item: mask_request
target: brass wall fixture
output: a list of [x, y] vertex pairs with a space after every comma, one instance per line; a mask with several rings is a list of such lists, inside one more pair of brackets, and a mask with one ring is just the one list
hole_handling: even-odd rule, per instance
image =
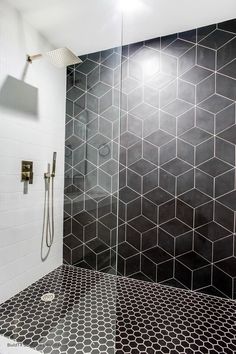
[[33, 184], [33, 162], [31, 161], [22, 161], [21, 168], [21, 181], [24, 182], [28, 182], [29, 184]]

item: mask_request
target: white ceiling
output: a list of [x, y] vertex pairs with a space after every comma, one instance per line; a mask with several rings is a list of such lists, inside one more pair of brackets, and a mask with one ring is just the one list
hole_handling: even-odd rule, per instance
[[[173, 33], [183, 31], [229, 19], [236, 18], [236, 0], [230, 0], [125, 0], [125, 4], [130, 3], [130, 8], [128, 12], [124, 12], [122, 26], [121, 5], [121, 0], [9, 0], [13, 6], [19, 9], [28, 22], [46, 36], [55, 47], [61, 47], [66, 46], [79, 55], [113, 47], [121, 45], [121, 43], [126, 44]], [[122, 28], [123, 26], [123, 42], [122, 39]]]

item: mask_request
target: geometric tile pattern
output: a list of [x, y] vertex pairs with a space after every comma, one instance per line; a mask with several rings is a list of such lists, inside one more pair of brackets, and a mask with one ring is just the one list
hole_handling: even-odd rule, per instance
[[[236, 352], [236, 305], [235, 301], [161, 285], [123, 277], [119, 277], [75, 267], [64, 265], [53, 271], [0, 306], [0, 334], [46, 354], [81, 354], [85, 353], [98, 354], [102, 353], [119, 354], [127, 353], [134, 354], [143, 353], [160, 354], [167, 353], [171, 354], [180, 353], [186, 354], [193, 353], [225, 353], [232, 354]], [[53, 292], [56, 296], [52, 302], [43, 302], [40, 297], [47, 291]]]
[[[236, 272], [235, 220], [236, 204], [235, 167], [236, 123], [235, 119], [236, 81], [235, 73], [236, 49], [235, 19], [217, 25], [213, 25], [171, 36], [163, 37], [85, 56], [82, 64], [68, 68], [67, 115], [65, 190], [65, 232], [64, 257], [66, 262], [102, 271], [117, 272], [121, 275], [157, 282], [171, 282], [175, 286], [236, 298]], [[205, 227], [204, 234], [198, 231]]]

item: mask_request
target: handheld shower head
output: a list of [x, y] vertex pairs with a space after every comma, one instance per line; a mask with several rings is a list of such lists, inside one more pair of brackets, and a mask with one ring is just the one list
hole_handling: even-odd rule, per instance
[[51, 176], [54, 177], [55, 177], [56, 165], [57, 152], [55, 152], [54, 151], [53, 156], [52, 171]]
[[43, 58], [44, 56], [55, 66], [59, 68], [65, 67], [69, 65], [79, 64], [83, 61], [78, 57], [71, 51], [67, 48], [58, 48], [58, 49], [50, 51], [44, 54], [38, 54], [30, 56], [29, 54], [27, 57], [27, 61], [31, 63], [35, 60]]

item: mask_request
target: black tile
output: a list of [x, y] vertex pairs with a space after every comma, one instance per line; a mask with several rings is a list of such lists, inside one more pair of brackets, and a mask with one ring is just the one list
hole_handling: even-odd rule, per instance
[[156, 281], [156, 264], [142, 254], [141, 255], [141, 272], [151, 280], [148, 281], [153, 280], [151, 281]]
[[214, 189], [214, 178], [205, 173], [200, 170], [196, 169], [195, 172], [195, 188], [206, 194], [209, 196], [213, 197]]
[[175, 260], [171, 259], [170, 260], [157, 265], [157, 277], [156, 281], [159, 282], [160, 282], [164, 281], [173, 277], [174, 261]]
[[175, 245], [175, 241], [174, 237], [173, 237], [169, 234], [164, 231], [165, 230], [159, 229], [158, 236], [158, 246], [159, 246], [170, 254], [173, 255], [174, 255]]
[[215, 221], [219, 223], [222, 226], [232, 231], [234, 230], [234, 212], [228, 208], [221, 204], [216, 202], [215, 205]]
[[236, 100], [236, 80], [232, 78], [227, 77], [223, 75], [217, 74], [216, 77], [216, 92], [219, 94], [232, 100]]
[[150, 221], [146, 218], [142, 216], [139, 216], [129, 222], [130, 225], [135, 229], [141, 233], [145, 232], [155, 227], [155, 224]]
[[145, 198], [149, 199], [152, 202], [157, 205], [160, 205], [172, 199], [174, 197], [161, 188], [157, 188], [145, 194]]
[[178, 135], [180, 135], [187, 131], [194, 126], [195, 114], [195, 110], [193, 109], [191, 109], [177, 119], [177, 131]]
[[100, 219], [101, 222], [110, 229], [112, 229], [116, 228], [119, 223], [119, 226], [122, 222], [122, 220], [118, 218], [115, 214], [111, 213], [101, 218]]
[[138, 253], [138, 250], [133, 247], [127, 242], [122, 242], [124, 243], [119, 244], [117, 248], [116, 249], [116, 250], [120, 256], [126, 259], [127, 258], [133, 256]]
[[165, 223], [160, 225], [160, 228], [167, 232], [175, 237], [183, 234], [191, 230], [190, 229], [188, 226], [177, 219], [173, 219]]
[[141, 267], [140, 256], [141, 255], [136, 255], [129, 257], [125, 262], [126, 270], [125, 275], [127, 276], [132, 276], [133, 278], [135, 273], [136, 275], [138, 271], [139, 272]]
[[148, 199], [144, 198], [142, 198], [142, 213], [146, 218], [155, 223], [157, 223], [157, 206], [149, 201]]
[[235, 59], [236, 55], [236, 38], [235, 38], [229, 42], [222, 47], [217, 51], [217, 69], [219, 69], [230, 62]]
[[139, 138], [135, 135], [128, 132], [125, 133], [120, 136], [120, 142], [121, 146], [122, 146], [126, 148], [131, 147], [129, 146], [133, 145], [139, 141]]
[[175, 254], [176, 256], [181, 255], [188, 252], [192, 251], [193, 247], [193, 232], [191, 231], [177, 237], [176, 239], [175, 250]]
[[64, 237], [63, 241], [67, 247], [72, 248], [70, 249], [75, 248], [81, 245], [82, 244], [80, 240], [76, 237], [72, 235], [67, 235], [69, 236]]
[[236, 125], [233, 125], [233, 126], [225, 130], [221, 133], [219, 134], [219, 138], [220, 137], [225, 140], [228, 141], [233, 144], [236, 144]]
[[159, 155], [160, 165], [164, 164], [164, 163], [169, 161], [176, 157], [176, 141], [174, 138], [173, 140], [166, 144], [160, 147], [159, 151]]
[[165, 53], [178, 57], [182, 56], [185, 52], [186, 52], [194, 45], [186, 41], [179, 39], [177, 39], [169, 45], [164, 50]]
[[88, 59], [86, 59], [86, 60], [82, 62], [79, 66], [77, 66], [76, 70], [82, 73], [87, 74], [93, 70], [97, 65], [97, 63], [95, 63], [95, 62]]
[[204, 47], [200, 45], [198, 45], [197, 48], [197, 64], [201, 66], [211, 70], [215, 70], [216, 56], [216, 52], [213, 50], [209, 48]]
[[175, 260], [175, 269], [174, 278], [182, 284], [186, 286], [187, 288], [191, 289], [192, 279], [192, 273], [190, 269], [189, 269], [180, 262], [177, 260]]
[[175, 214], [175, 208], [176, 202], [175, 204], [175, 199], [171, 199], [170, 201], [164, 203], [159, 206], [159, 224], [163, 223], [173, 218], [174, 218]]
[[214, 266], [213, 269], [213, 286], [217, 288], [218, 290], [222, 292], [229, 297], [232, 297], [232, 278], [229, 276], [223, 271], [218, 268], [219, 267]]
[[129, 166], [129, 168], [138, 174], [142, 176], [145, 175], [155, 169], [156, 167], [155, 165], [151, 163], [144, 159], [139, 159], [138, 161], [133, 164]]
[[154, 228], [144, 233], [142, 233], [141, 237], [142, 243], [141, 241], [142, 251], [143, 251], [153, 247], [157, 246], [157, 236], [158, 238], [157, 228]]
[[165, 112], [161, 111], [160, 112], [160, 128], [170, 134], [175, 135], [176, 133], [176, 121], [174, 117]]
[[216, 79], [215, 74], [211, 74], [213, 75], [209, 76], [204, 80], [197, 85], [196, 92], [196, 103], [199, 104], [197, 103], [201, 102], [209, 97], [213, 94], [215, 93], [216, 81]]
[[189, 143], [193, 145], [197, 145], [200, 144], [211, 137], [212, 136], [203, 130], [196, 127], [189, 130], [189, 131], [180, 136], [180, 138]]
[[228, 64], [223, 67], [223, 68], [219, 70], [219, 73], [221, 73], [232, 78], [236, 79], [236, 59], [234, 60]]
[[152, 144], [149, 143], [145, 141], [143, 141], [143, 155], [144, 159], [150, 162], [156, 164], [154, 165], [158, 165], [159, 159], [158, 148]]
[[213, 201], [208, 202], [200, 206], [195, 209], [195, 217], [194, 224], [195, 228], [197, 227], [205, 224], [212, 221], [213, 219]]
[[191, 165], [188, 164], [181, 160], [177, 158], [176, 158], [167, 163], [163, 165], [162, 166], [163, 169], [172, 174], [175, 176], [178, 176], [183, 173], [191, 169]]
[[163, 250], [159, 247], [155, 247], [143, 252], [144, 255], [150, 259], [156, 264], [158, 264], [166, 261], [170, 259], [171, 257], [171, 255], [170, 255]]
[[197, 31], [197, 41], [200, 41], [207, 36], [216, 29], [216, 25], [214, 24], [212, 25], [206, 26], [198, 28]]
[[86, 243], [86, 244], [94, 253], [98, 254], [102, 252], [103, 252], [108, 249], [108, 246], [104, 243], [98, 238], [96, 238], [92, 240]]
[[167, 75], [173, 76], [173, 77], [177, 75], [177, 66], [178, 62], [177, 58], [174, 57], [170, 55], [166, 54], [162, 51], [161, 52], [161, 72], [164, 73], [169, 74]]
[[236, 211], [236, 191], [231, 191], [233, 192], [228, 193], [221, 197], [217, 199], [219, 202], [226, 206], [234, 211]]
[[231, 257], [226, 259], [215, 263], [215, 265], [226, 273], [230, 276], [232, 277], [236, 277], [236, 259], [235, 257]]
[[190, 103], [195, 104], [195, 96], [196, 92], [195, 85], [193, 85], [193, 84], [179, 79], [178, 82], [178, 96], [179, 98], [184, 100]]
[[156, 169], [152, 171], [144, 176], [143, 177], [143, 192], [144, 194], [158, 186], [158, 169]]
[[126, 241], [131, 245], [138, 250], [140, 250], [141, 244], [141, 242], [140, 233], [135, 230], [135, 229], [131, 227], [127, 224], [126, 226], [125, 233]]
[[173, 136], [167, 133], [162, 130], [158, 130], [145, 138], [145, 140], [146, 140], [155, 145], [160, 147], [161, 146], [167, 143], [174, 138], [173, 137]]
[[196, 64], [196, 46], [194, 46], [194, 47], [190, 49], [184, 54], [179, 58], [178, 59], [178, 65], [179, 75], [181, 75], [192, 67]]
[[[217, 266], [213, 278], [215, 284], [211, 286], [212, 269], [209, 264], [193, 271], [177, 260], [173, 265], [173, 257], [182, 255], [195, 249], [202, 257], [211, 260], [213, 243], [213, 258], [215, 262], [232, 256], [232, 244], [235, 221], [232, 200], [227, 196], [234, 193], [235, 175], [233, 168], [235, 164], [235, 79], [235, 19], [218, 25], [213, 25], [198, 29], [104, 51], [83, 56], [84, 63], [70, 68], [68, 72], [66, 137], [71, 148], [66, 148], [65, 183], [65, 235], [75, 247], [73, 255], [65, 244], [66, 262], [106, 272], [114, 272], [117, 257], [119, 274], [159, 282], [176, 278], [174, 285], [195, 289], [221, 296], [233, 296], [233, 283], [231, 278]], [[159, 265], [141, 253], [157, 246], [173, 256]], [[187, 227], [183, 234], [173, 227], [174, 236], [160, 227], [157, 238], [157, 228], [173, 220]], [[119, 226], [118, 241], [123, 244], [123, 251], [134, 248], [138, 253], [124, 257], [108, 248], [116, 246], [118, 222]], [[86, 244], [98, 238], [107, 248], [98, 253]], [[151, 70], [152, 77], [146, 73], [141, 64], [145, 59], [157, 63]], [[93, 218], [81, 224], [72, 216], [86, 212]], [[117, 192], [117, 180], [118, 168], [120, 200], [108, 193]], [[120, 65], [122, 60], [122, 76], [123, 90], [120, 94]], [[119, 348], [130, 353], [131, 349], [123, 345]], [[210, 224], [215, 224], [221, 231], [216, 228], [211, 231]], [[100, 155], [104, 150], [109, 153], [104, 157]], [[193, 227], [195, 230], [195, 244], [193, 244]], [[145, 352], [138, 344], [137, 350]], [[198, 350], [190, 345], [189, 350]], [[215, 75], [216, 63], [219, 70]], [[207, 225], [210, 230], [202, 231]], [[118, 159], [124, 166], [118, 166]], [[162, 349], [153, 346], [154, 351]], [[86, 242], [83, 247], [79, 242]], [[232, 37], [232, 41], [224, 42]], [[183, 348], [175, 349], [182, 352]], [[88, 141], [87, 147], [84, 140]], [[182, 199], [187, 196], [187, 201]]]
[[210, 262], [212, 262], [213, 250], [213, 246], [212, 242], [208, 239], [204, 237], [196, 232], [194, 234], [194, 251], [198, 254], [206, 259]]
[[161, 37], [161, 49], [163, 49], [173, 42], [177, 39], [177, 34], [173, 34], [169, 35]]
[[[129, 115], [128, 118], [128, 131], [133, 134], [139, 137], [142, 137], [142, 127], [143, 125], [141, 120], [131, 115]], [[125, 128], [126, 130], [126, 127]]]
[[129, 148], [127, 152], [127, 164], [128, 166], [139, 160], [142, 156], [142, 141], [140, 141]]
[[160, 168], [159, 175], [159, 186], [164, 190], [169, 193], [173, 195], [175, 195], [175, 177], [172, 175], [166, 172], [165, 170], [161, 169]]
[[141, 189], [142, 183], [141, 176], [133, 172], [132, 170], [128, 169], [127, 170], [127, 186], [129, 187], [136, 192], [140, 194], [141, 194]]
[[205, 79], [212, 74], [212, 71], [207, 70], [202, 67], [195, 65], [197, 66], [194, 66], [188, 71], [181, 76], [181, 79], [196, 85], [197, 84], [201, 81]]
[[214, 138], [210, 138], [210, 139], [196, 146], [195, 163], [197, 165], [198, 165], [208, 160], [214, 156]]
[[234, 189], [235, 181], [235, 171], [233, 170], [230, 171], [225, 173], [215, 179], [215, 196], [218, 197], [233, 190]]
[[153, 49], [160, 49], [160, 42], [161, 42], [160, 38], [155, 38], [145, 41], [145, 46], [149, 47]]
[[196, 123], [197, 127], [202, 129], [210, 133], [214, 133], [214, 115], [208, 112], [197, 107], [196, 112]]
[[195, 188], [179, 196], [179, 199], [183, 200], [184, 202], [188, 204], [192, 207], [195, 208], [211, 200], [210, 199], [210, 198]]
[[207, 260], [206, 260], [200, 256], [195, 252], [190, 252], [178, 257], [177, 256], [178, 261], [182, 263], [190, 269], [192, 270], [196, 270], [197, 269], [205, 266], [209, 264], [208, 263]]
[[188, 171], [177, 178], [177, 193], [178, 195], [183, 193], [193, 188], [194, 186], [194, 171], [193, 169], [189, 171]]
[[232, 101], [219, 95], [215, 94], [209, 98], [199, 104], [199, 107], [207, 110], [215, 114], [222, 110], [228, 106], [233, 103]]
[[[152, 106], [148, 104], [144, 103], [142, 103], [140, 104], [131, 110], [130, 109], [130, 113], [136, 117], [140, 118], [140, 119], [144, 120], [151, 116], [152, 116], [156, 113], [156, 109]], [[158, 103], [158, 96], [156, 100]]]
[[229, 231], [223, 227], [222, 227], [218, 224], [214, 222], [212, 222], [208, 224], [200, 227], [196, 229], [197, 232], [201, 234], [205, 237], [214, 242], [229, 235], [230, 235], [230, 231]]
[[93, 216], [87, 212], [85, 211], [84, 211], [80, 213], [74, 216], [74, 217], [76, 220], [77, 221], [83, 226], [85, 226], [89, 224], [95, 220]]
[[216, 157], [226, 162], [232, 164], [230, 165], [235, 165], [235, 146], [228, 142], [221, 139], [216, 138], [215, 143], [215, 151]]
[[231, 166], [216, 158], [213, 158], [208, 161], [198, 166], [198, 168], [210, 175], [214, 177], [215, 177], [225, 172], [230, 169], [231, 169]]
[[127, 203], [135, 199], [140, 195], [136, 193], [136, 192], [131, 189], [127, 187], [122, 188], [119, 192], [119, 196], [120, 200], [121, 200], [126, 203]]
[[217, 50], [219, 48], [222, 46], [234, 37], [234, 35], [230, 33], [217, 29], [216, 30], [200, 41], [200, 44], [206, 47]]
[[120, 65], [121, 63], [121, 56], [116, 53], [114, 53], [112, 54], [103, 61], [102, 60], [103, 65], [104, 65], [112, 69], [114, 69]]
[[188, 226], [193, 227], [193, 221], [194, 213], [193, 208], [185, 203], [184, 204], [181, 200], [177, 199], [176, 212], [176, 217], [183, 222], [188, 225]]
[[201, 288], [206, 287], [211, 285], [211, 264], [200, 269], [197, 269], [193, 274], [193, 287], [192, 285], [193, 290], [195, 290]]
[[191, 104], [180, 99], [176, 99], [167, 105], [162, 108], [163, 111], [167, 112], [167, 113], [172, 115], [173, 117], [177, 117], [183, 114], [192, 108], [192, 104]]
[[233, 255], [233, 248], [234, 242], [234, 238], [231, 234], [231, 236], [226, 237], [216, 242], [214, 242], [214, 257], [213, 261], [216, 262], [221, 260], [225, 258], [232, 257]]
[[188, 31], [182, 32], [179, 34], [179, 38], [195, 43], [196, 43], [197, 37], [197, 31], [195, 28], [194, 30], [190, 30]]
[[[134, 200], [130, 202], [129, 202], [126, 208], [127, 209], [126, 213], [127, 221], [134, 218], [135, 217], [139, 216], [141, 213], [141, 198], [139, 198]], [[149, 214], [149, 211], [148, 212]]]
[[218, 133], [227, 128], [231, 126], [235, 123], [235, 105], [233, 104], [228, 107], [221, 112], [216, 115], [216, 123], [215, 121], [216, 128], [215, 126], [216, 133]]
[[226, 298], [226, 296], [215, 288], [216, 287], [210, 286], [206, 286], [208, 287], [201, 288], [200, 290], [196, 290], [207, 295], [220, 297], [225, 298]]
[[220, 29], [234, 33], [236, 33], [236, 20], [234, 19], [231, 20], [219, 23], [218, 25], [218, 29], [219, 27]]

